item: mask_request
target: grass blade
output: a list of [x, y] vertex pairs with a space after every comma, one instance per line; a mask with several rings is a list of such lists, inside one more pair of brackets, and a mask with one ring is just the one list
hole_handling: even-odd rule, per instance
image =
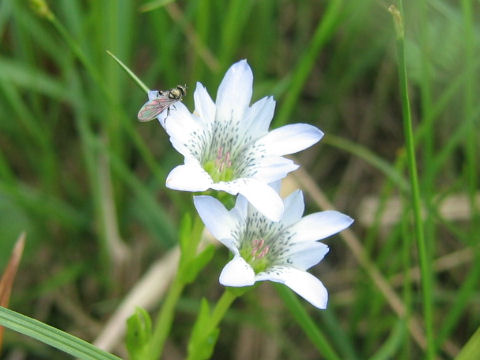
[[319, 351], [323, 358], [330, 360], [336, 359], [340, 359], [320, 330], [316, 325], [303, 306], [292, 292], [283, 285], [274, 284], [274, 286], [289, 310], [302, 329]]
[[112, 53], [108, 50], [105, 51], [119, 64], [132, 79], [136, 82], [139, 87], [147, 93], [151, 90], [133, 73], [121, 60], [120, 60]]
[[0, 306], [0, 324], [8, 328], [33, 338], [58, 349], [66, 353], [84, 360], [120, 360], [120, 358], [112, 354], [105, 352], [83, 340], [39, 321]]
[[407, 76], [405, 53], [405, 45], [403, 15], [403, 1], [399, 0], [399, 10], [393, 5], [388, 9], [392, 14], [395, 26], [397, 37], [397, 46], [398, 68], [402, 106], [404, 129], [405, 143], [411, 188], [411, 198], [413, 210], [415, 235], [419, 256], [422, 284], [422, 295], [424, 316], [424, 320], [426, 328], [427, 348], [427, 359], [435, 359], [435, 341], [433, 331], [433, 311], [431, 265], [431, 259], [427, 249], [424, 234], [423, 223], [421, 211], [421, 202], [417, 171], [413, 130], [410, 103], [408, 91]]

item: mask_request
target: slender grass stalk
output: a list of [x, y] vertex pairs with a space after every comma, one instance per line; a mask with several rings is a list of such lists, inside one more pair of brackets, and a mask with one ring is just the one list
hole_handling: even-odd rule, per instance
[[288, 122], [291, 115], [300, 95], [303, 86], [308, 77], [318, 55], [321, 50], [335, 29], [339, 19], [343, 2], [342, 0], [330, 0], [328, 6], [314, 34], [311, 42], [308, 48], [301, 58], [295, 68], [296, 69], [293, 75], [290, 86], [282, 106], [279, 111], [278, 115], [274, 121], [275, 126], [280, 126], [284, 125]]
[[323, 358], [330, 360], [339, 360], [340, 358], [331, 346], [329, 342], [307, 312], [303, 306], [292, 292], [291, 290], [280, 284], [274, 284], [275, 288], [289, 310], [302, 329], [318, 350]]
[[[411, 252], [412, 245], [412, 240], [409, 235], [409, 230], [408, 217], [404, 215], [402, 218], [401, 226], [402, 232], [402, 248], [401, 248], [404, 278], [403, 285], [403, 298], [406, 310], [405, 316], [407, 324], [412, 315], [413, 301], [413, 293], [410, 268], [411, 268], [412, 257]], [[406, 335], [402, 353], [405, 359], [409, 359], [411, 356], [411, 343], [410, 338]], [[408, 333], [408, 328], [403, 329], [407, 335]], [[404, 210], [409, 208], [404, 204]]]
[[431, 263], [424, 236], [423, 222], [421, 212], [421, 201], [416, 164], [414, 140], [411, 111], [408, 90], [408, 86], [405, 53], [405, 44], [403, 14], [403, 0], [398, 0], [399, 9], [392, 5], [389, 9], [393, 17], [397, 38], [397, 50], [398, 68], [402, 106], [407, 161], [411, 186], [411, 198], [413, 210], [415, 235], [420, 263], [424, 319], [426, 330], [427, 345], [426, 354], [428, 359], [434, 359], [436, 354], [433, 326], [433, 309], [431, 267]]
[[327, 144], [348, 152], [362, 159], [375, 168], [380, 171], [405, 193], [408, 194], [410, 191], [410, 187], [408, 182], [399, 171], [383, 159], [363, 146], [340, 137], [330, 134], [324, 136], [323, 142]]
[[[461, 0], [464, 23], [465, 68], [468, 75], [465, 83], [464, 96], [464, 116], [469, 128], [465, 145], [466, 155], [466, 173], [468, 189], [470, 197], [470, 203], [474, 219], [478, 219], [480, 215], [474, 199], [477, 188], [478, 181], [477, 176], [477, 150], [478, 130], [475, 126], [475, 120], [472, 115], [474, 110], [474, 104], [476, 93], [475, 85], [477, 81], [475, 71], [474, 60], [476, 55], [474, 47], [476, 42], [474, 27], [473, 5], [471, 0]], [[477, 221], [472, 221], [473, 225]]]
[[106, 50], [107, 54], [111, 56], [123, 69], [136, 83], [144, 92], [148, 93], [150, 90], [131, 70], [119, 59], [111, 52], [108, 50]]

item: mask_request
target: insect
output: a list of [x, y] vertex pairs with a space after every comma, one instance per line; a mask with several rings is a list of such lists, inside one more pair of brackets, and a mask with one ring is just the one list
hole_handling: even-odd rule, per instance
[[142, 106], [138, 113], [138, 120], [144, 122], [152, 120], [166, 110], [167, 112], [165, 118], [167, 117], [171, 106], [182, 99], [186, 94], [186, 85], [177, 85], [176, 87], [169, 90], [159, 91], [156, 97], [152, 98]]

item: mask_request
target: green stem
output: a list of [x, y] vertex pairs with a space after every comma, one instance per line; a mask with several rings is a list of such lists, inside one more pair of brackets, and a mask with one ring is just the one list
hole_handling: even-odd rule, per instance
[[389, 9], [393, 16], [397, 35], [397, 44], [398, 68], [402, 106], [406, 152], [411, 186], [411, 199], [413, 207], [414, 221], [414, 227], [420, 264], [424, 320], [426, 329], [427, 345], [427, 359], [435, 359], [435, 342], [433, 328], [433, 309], [432, 292], [431, 263], [427, 247], [425, 242], [423, 224], [421, 212], [421, 202], [416, 163], [412, 119], [408, 91], [407, 75], [405, 55], [403, 12], [403, 0], [398, 0], [399, 10], [392, 5]]
[[226, 312], [229, 308], [233, 302], [238, 296], [237, 292], [232, 291], [228, 288], [226, 288], [223, 294], [217, 303], [212, 313], [212, 315], [209, 330], [216, 328], [223, 318]]
[[[217, 336], [212, 336], [222, 319], [224, 318], [225, 314], [233, 302], [239, 295], [244, 292], [240, 289], [234, 289], [226, 288], [226, 289], [217, 303], [206, 323], [207, 325], [202, 330], [200, 335], [194, 330], [189, 342], [189, 348], [187, 360], [202, 360], [208, 357], [206, 354], [213, 350]], [[205, 320], [200, 313], [194, 328], [194, 329], [202, 325]], [[192, 346], [194, 342], [198, 346]], [[207, 351], [204, 349], [206, 348], [210, 349]]]
[[157, 316], [154, 329], [150, 343], [149, 359], [154, 360], [158, 359], [163, 351], [164, 345], [172, 326], [176, 306], [184, 288], [188, 283], [186, 279], [188, 278], [184, 272], [190, 269], [182, 265], [194, 259], [197, 254], [197, 249], [200, 242], [203, 230], [203, 222], [197, 214], [188, 240], [189, 244], [182, 249], [176, 276], [170, 287], [167, 295], [160, 311]]
[[181, 276], [177, 275], [170, 287], [166, 298], [160, 311], [157, 316], [155, 327], [150, 344], [149, 359], [154, 360], [158, 359], [162, 353], [164, 345], [170, 331], [173, 321], [176, 305], [185, 286], [185, 285], [181, 280]]

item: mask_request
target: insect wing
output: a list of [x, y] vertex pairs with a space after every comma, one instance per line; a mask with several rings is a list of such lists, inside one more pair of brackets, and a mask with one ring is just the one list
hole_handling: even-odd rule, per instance
[[142, 106], [138, 113], [138, 119], [143, 122], [152, 120], [156, 117], [172, 104], [175, 100], [170, 99], [166, 96], [161, 96], [149, 101]]

